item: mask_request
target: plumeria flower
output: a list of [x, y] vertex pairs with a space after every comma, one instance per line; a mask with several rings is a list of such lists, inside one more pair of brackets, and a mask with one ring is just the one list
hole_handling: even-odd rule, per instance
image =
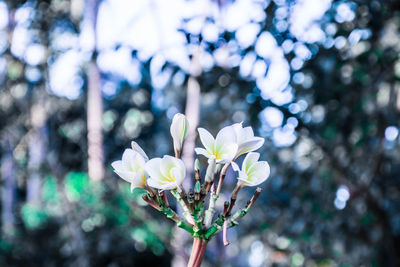
[[238, 179], [240, 184], [246, 186], [257, 186], [263, 182], [269, 177], [270, 173], [270, 168], [268, 162], [264, 161], [258, 161], [260, 154], [255, 152], [249, 152], [245, 158], [242, 164], [241, 170], [238, 165], [234, 162], [232, 162], [232, 167], [234, 171], [238, 171], [239, 174]]
[[242, 123], [237, 123], [233, 125], [232, 125], [235, 131], [237, 140], [238, 148], [237, 153], [235, 157], [236, 158], [243, 154], [254, 151], [261, 147], [264, 143], [264, 138], [259, 137], [255, 137], [254, 134], [253, 130], [251, 127], [247, 127], [243, 128]]
[[177, 156], [178, 154], [179, 156], [183, 143], [183, 142], [186, 137], [187, 132], [188, 128], [188, 122], [185, 116], [186, 115], [180, 114], [182, 113], [177, 113], [173, 118], [172, 123], [170, 127], [170, 132], [173, 139], [174, 146], [174, 150]]
[[215, 139], [208, 131], [203, 128], [198, 128], [199, 136], [204, 148], [195, 148], [195, 153], [203, 155], [210, 159], [210, 158], [215, 157], [216, 163], [226, 163], [232, 161], [236, 154], [238, 147], [236, 141], [236, 137], [234, 129], [232, 126], [227, 126], [220, 130], [217, 135]]
[[[122, 160], [115, 161], [111, 164], [114, 169], [114, 172], [118, 174], [124, 180], [131, 183], [131, 190], [138, 187], [140, 188], [144, 188], [146, 183], [147, 175], [144, 169], [145, 164], [148, 159], [146, 155], [144, 154], [146, 157], [137, 151], [132, 149], [126, 149], [122, 156]], [[138, 146], [143, 153], [143, 151], [135, 142], [131, 142]]]
[[185, 177], [186, 173], [186, 169], [184, 164], [182, 160], [171, 156], [166, 155], [162, 158], [155, 158], [148, 161], [145, 165], [145, 171], [149, 174], [150, 178], [147, 180], [147, 184], [152, 187], [157, 189], [166, 190], [179, 189]]

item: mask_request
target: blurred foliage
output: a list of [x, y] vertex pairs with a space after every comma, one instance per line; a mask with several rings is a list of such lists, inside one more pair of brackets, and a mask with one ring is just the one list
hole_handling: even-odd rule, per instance
[[[400, 7], [398, 1], [334, 1], [316, 23], [325, 37], [318, 41], [308, 41], [290, 31], [290, 20], [296, 1], [263, 1], [265, 19], [252, 23], [259, 24], [258, 38], [268, 31], [282, 50], [289, 67], [290, 84], [280, 91], [294, 95], [284, 103], [270, 97], [252, 74], [245, 75], [240, 65], [226, 67], [216, 64], [204, 69], [198, 78], [201, 88], [200, 125], [214, 132], [223, 125], [242, 121], [256, 129], [256, 134], [267, 138], [261, 157], [270, 162], [272, 173], [251, 215], [244, 219], [240, 226], [229, 231], [231, 245], [225, 249], [220, 238], [209, 244], [204, 266], [400, 266], [400, 151], [399, 147], [400, 75]], [[85, 15], [73, 13], [72, 6], [80, 1], [0, 1], [6, 5], [9, 22], [0, 32], [0, 105], [1, 211], [0, 266], [169, 266], [174, 251], [171, 245], [173, 225], [154, 212], [140, 199], [141, 191], [130, 192], [128, 185], [111, 173], [110, 162], [120, 157], [133, 138], [153, 157], [172, 152], [172, 145], [169, 141], [169, 120], [175, 112], [184, 111], [188, 73], [174, 62], [165, 61], [159, 72], [167, 76], [165, 86], [157, 89], [152, 71], [157, 55], [141, 61], [136, 49], [119, 46], [113, 50], [128, 49], [140, 72], [140, 80], [136, 83], [105, 70], [101, 74], [104, 98], [103, 122], [106, 178], [97, 184], [87, 178], [87, 135], [86, 116], [87, 84], [86, 63], [76, 68], [81, 91], [75, 99], [58, 96], [50, 89], [51, 66], [71, 50], [56, 45], [62, 32], [69, 34], [68, 40], [78, 39]], [[26, 58], [11, 49], [17, 23], [15, 17], [17, 10], [31, 10], [23, 28], [31, 35], [30, 43], [43, 45], [45, 58], [37, 64], [29, 64]], [[201, 34], [188, 31], [189, 18], [181, 23], [188, 47], [201, 44], [208, 56], [214, 56], [220, 48], [239, 47], [237, 30], [225, 29], [213, 43]], [[242, 60], [254, 56], [250, 72], [265, 63], [262, 76], [272, 72], [272, 61], [257, 53], [256, 42], [234, 51], [233, 54]], [[235, 186], [231, 171], [226, 178], [226, 193]], [[238, 203], [245, 203], [252, 193], [246, 189], [239, 196]], [[293, 141], [286, 144], [280, 143], [282, 136]], [[216, 1], [222, 5], [229, 5], [232, 1]], [[277, 126], [270, 125], [281, 117], [282, 121]], [[341, 10], [348, 15], [350, 19], [341, 18]], [[108, 94], [108, 88], [116, 88], [114, 94]], [[273, 75], [285, 74], [283, 69]], [[211, 17], [206, 23], [216, 23]]]

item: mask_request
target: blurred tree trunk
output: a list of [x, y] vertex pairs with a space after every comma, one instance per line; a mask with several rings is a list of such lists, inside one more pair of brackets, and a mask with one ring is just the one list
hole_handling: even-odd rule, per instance
[[[1, 147], [2, 153], [2, 157], [0, 163], [0, 174], [2, 186], [1, 195], [1, 213], [2, 233], [6, 236], [11, 234], [14, 228], [15, 219], [14, 212], [15, 193], [17, 185], [14, 166], [13, 155], [12, 137], [10, 133], [6, 132], [2, 137]], [[9, 10], [8, 17], [7, 33], [8, 48], [5, 54], [9, 54], [12, 58], [11, 51], [11, 47], [15, 25], [15, 10], [16, 8], [13, 2], [7, 2], [7, 6]]]
[[88, 172], [90, 178], [97, 181], [103, 179], [104, 173], [103, 164], [104, 160], [103, 149], [102, 122], [102, 112], [103, 114], [102, 101], [101, 82], [100, 71], [96, 63], [97, 57], [97, 47], [96, 26], [99, 3], [99, 0], [86, 0], [86, 17], [92, 29], [92, 33], [94, 36], [94, 44], [92, 58], [88, 68], [88, 86], [87, 117], [88, 139]]
[[190, 77], [188, 81], [187, 90], [187, 94], [185, 114], [187, 118], [189, 123], [189, 127], [186, 140], [183, 148], [182, 159], [184, 161], [186, 168], [186, 178], [183, 183], [184, 183], [184, 187], [188, 188], [192, 186], [193, 179], [194, 157], [195, 140], [197, 135], [196, 130], [199, 122], [200, 102], [200, 85], [195, 77]]
[[[198, 51], [193, 55], [192, 64], [191, 76], [188, 81], [185, 109], [185, 114], [189, 123], [189, 127], [182, 154], [182, 159], [186, 167], [186, 178], [183, 183], [184, 188], [192, 188], [193, 184], [194, 153], [196, 135], [197, 137], [196, 130], [199, 122], [200, 104], [200, 86], [197, 77], [202, 71], [199, 59], [200, 54], [201, 56], [201, 49], [199, 45]], [[190, 239], [188, 235], [186, 235], [185, 231], [175, 226], [175, 231], [173, 243], [174, 251], [174, 256], [172, 264], [175, 267], [181, 267], [186, 266], [189, 258], [184, 249], [189, 241]]]
[[11, 137], [8, 135], [2, 143], [2, 149], [4, 153], [1, 162], [1, 167], [0, 171], [3, 185], [1, 194], [2, 198], [1, 204], [2, 218], [2, 230], [4, 235], [10, 235], [10, 234], [14, 228], [15, 219], [13, 210], [14, 208], [15, 194], [17, 183], [15, 175], [14, 165], [13, 158], [13, 152], [11, 142]]
[[31, 116], [32, 132], [29, 137], [29, 153], [28, 170], [29, 176], [27, 182], [27, 201], [31, 203], [38, 203], [40, 195], [40, 189], [41, 185], [40, 176], [40, 168], [45, 158], [47, 143], [48, 135], [46, 125], [46, 113], [45, 108], [44, 101], [39, 101], [39, 103], [33, 106], [31, 110]]

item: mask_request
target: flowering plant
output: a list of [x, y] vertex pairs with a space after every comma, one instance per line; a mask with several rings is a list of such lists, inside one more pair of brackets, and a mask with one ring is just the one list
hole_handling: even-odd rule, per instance
[[[227, 229], [237, 225], [239, 220], [246, 215], [260, 194], [262, 188], [257, 188], [254, 194], [244, 207], [232, 214], [232, 210], [235, 204], [239, 190], [245, 186], [257, 186], [268, 178], [270, 173], [270, 167], [266, 161], [259, 161], [260, 153], [251, 152], [263, 146], [264, 139], [260, 137], [255, 137], [251, 127], [243, 128], [241, 123], [234, 124], [223, 128], [218, 133], [215, 138], [206, 130], [202, 128], [197, 129], [204, 148], [196, 148], [195, 152], [208, 158], [208, 163], [203, 184], [200, 173], [200, 164], [197, 158], [194, 165], [194, 189], [187, 193], [181, 185], [186, 175], [186, 169], [184, 163], [180, 158], [183, 143], [186, 137], [188, 122], [184, 114], [175, 114], [170, 129], [174, 145], [175, 157], [166, 155], [162, 158], [149, 159], [144, 151], [136, 142], [132, 142], [132, 149], [125, 149], [121, 159], [112, 163], [115, 172], [123, 179], [131, 184], [131, 190], [137, 187], [146, 189], [147, 193], [142, 196], [143, 200], [175, 222], [177, 226], [189, 232], [194, 238], [193, 247], [188, 266], [200, 266], [208, 241], [218, 233], [223, 232], [224, 245], [228, 245], [227, 234]], [[231, 164], [234, 171], [238, 172], [238, 181], [229, 201], [224, 202], [224, 210], [214, 219], [216, 211], [215, 206], [218, 199], [227, 170]], [[167, 199], [167, 191], [171, 192], [183, 209], [182, 217], [172, 210]], [[240, 168], [234, 161], [243, 154], [247, 154]], [[209, 194], [208, 209], [204, 202]], [[218, 183], [213, 182], [219, 173]]]

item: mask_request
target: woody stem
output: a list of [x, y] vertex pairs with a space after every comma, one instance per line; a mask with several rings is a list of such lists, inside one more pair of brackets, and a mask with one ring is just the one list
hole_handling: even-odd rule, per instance
[[202, 261], [204, 256], [207, 244], [207, 241], [203, 240], [205, 239], [198, 238], [194, 238], [193, 243], [192, 251], [190, 256], [189, 261], [187, 266], [190, 267], [200, 267]]

